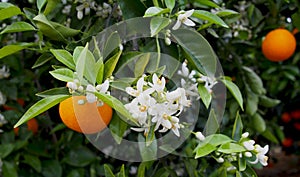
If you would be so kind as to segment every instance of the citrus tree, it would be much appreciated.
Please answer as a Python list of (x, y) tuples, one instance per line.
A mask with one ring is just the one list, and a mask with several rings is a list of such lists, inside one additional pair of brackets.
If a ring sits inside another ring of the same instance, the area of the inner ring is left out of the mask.
[(0, 18), (2, 22), (0, 55), (2, 68), (0, 72), (1, 137), (0, 152), (0, 167), (3, 176), (186, 176), (257, 176), (254, 169), (268, 165), (268, 152), (272, 145), (281, 143), (285, 137), (284, 132), (279, 125), (281, 115), (286, 109), (285, 102), (299, 96), (299, 53), (296, 48), (297, 30), (300, 26), (299, 18), (300, 14), (298, 1), (273, 1), (194, 1), (156, 0), (138, 1), (127, 0), (113, 1), (81, 0), (75, 1), (61, 0), (37, 0), (0, 2)]

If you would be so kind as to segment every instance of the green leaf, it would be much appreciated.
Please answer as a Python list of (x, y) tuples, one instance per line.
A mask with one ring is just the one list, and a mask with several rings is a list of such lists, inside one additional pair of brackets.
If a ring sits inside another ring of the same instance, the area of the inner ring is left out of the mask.
[(58, 31), (55, 28), (46, 17), (44, 14), (40, 14), (33, 18), (33, 19), (39, 29), (43, 34), (44, 35), (48, 37), (52, 40), (65, 42), (66, 43), (68, 42), (62, 34)]
[(209, 144), (204, 144), (204, 145), (198, 148), (198, 147), (195, 149), (196, 151), (195, 159), (205, 156), (209, 154), (217, 149), (217, 147), (208, 143)]
[(241, 137), (243, 129), (243, 125), (240, 114), (239, 113), (238, 111), (236, 114), (236, 116), (233, 128), (232, 134), (232, 138), (236, 141), (238, 141)]
[(37, 0), (36, 4), (37, 2), (37, 7), (39, 11), (40, 13), (41, 11), (41, 10), (45, 5), (47, 1), (48, 0)]
[(19, 32), (28, 31), (36, 30), (32, 25), (26, 22), (15, 22), (5, 28), (0, 34), (9, 33)]
[(229, 80), (221, 79), (221, 80), (225, 85), (226, 87), (230, 92), (236, 100), (243, 111), (243, 100), (242, 95), (238, 87), (233, 82)]
[(220, 8), (217, 4), (210, 0), (196, 0), (195, 3), (195, 4), (199, 6), (204, 6), (202, 5), (209, 7), (216, 8)]
[(44, 53), (37, 59), (32, 67), (32, 69), (34, 69), (40, 66), (41, 66), (47, 62), (54, 58), (50, 53), (46, 52)]
[(66, 87), (55, 87), (57, 88), (53, 88), (42, 92), (37, 93), (36, 95), (40, 97), (45, 97), (57, 95), (68, 95), (69, 93), (68, 88)]
[(106, 79), (113, 74), (114, 69), (115, 71), (115, 67), (116, 67), (120, 57), (122, 53), (122, 50), (119, 50), (119, 51), (105, 62), (104, 67), (104, 79)]
[(256, 94), (251, 91), (247, 91), (247, 96), (246, 109), (246, 113), (251, 116), (255, 114), (257, 111), (258, 107), (258, 103), (259, 99), (257, 94)]
[[(83, 80), (85, 68), (85, 64), (86, 60), (85, 60), (87, 56), (88, 46), (88, 42), (85, 47), (82, 50), (82, 47), (76, 47), (74, 51), (73, 57), (74, 61), (76, 64), (76, 71), (80, 84)], [(78, 53), (78, 58), (77, 55), (74, 54)]]
[(148, 17), (157, 16), (164, 13), (167, 13), (171, 10), (169, 9), (163, 9), (159, 7), (149, 7), (145, 12), (145, 13), (143, 17)]
[(201, 99), (207, 109), (208, 109), (212, 99), (212, 96), (210, 92), (209, 94), (209, 92), (203, 84), (198, 84), (198, 91)]
[(130, 19), (135, 17), (139, 17), (143, 16), (143, 15), (146, 10), (145, 6), (142, 2), (142, 1), (124, 0), (118, 0), (118, 4), (120, 5), (122, 11), (122, 15), (124, 19)]
[[(270, 141), (274, 143), (278, 144), (279, 142), (276, 136), (275, 137), (275, 133), (269, 128), (265, 128), (267, 129), (262, 133), (262, 136), (269, 140)], [(279, 129), (281, 128), (277, 128), (281, 131), (283, 131)], [(277, 131), (276, 133), (278, 134)]]
[(103, 82), (104, 70), (104, 64), (102, 59), (100, 59), (96, 62), (95, 67), (95, 71), (97, 72), (97, 76), (96, 81), (99, 85), (100, 84)]
[(170, 23), (169, 19), (161, 17), (153, 17), (150, 22), (150, 26), (151, 36), (152, 37), (156, 35), (162, 30), (170, 24)]
[(216, 15), (220, 17), (224, 17), (232, 15), (238, 15), (239, 13), (235, 11), (227, 9), (225, 9), (223, 10), (218, 11), (217, 10)]
[(193, 16), (202, 20), (207, 20), (209, 22), (219, 25), (223, 27), (228, 28), (228, 25), (219, 17), (217, 15), (207, 11), (203, 10), (195, 10), (192, 16)]
[(18, 177), (18, 173), (17, 170), (16, 165), (10, 162), (4, 161), (3, 160), (2, 173), (3, 177)]
[(9, 155), (11, 154), (11, 153), (14, 149), (14, 144), (8, 143), (10, 144), (1, 144), (0, 147), (0, 158), (3, 159)]
[(126, 130), (127, 130), (127, 125), (128, 127), (127, 123), (122, 120), (118, 115), (119, 114), (113, 114), (112, 120), (111, 121), (109, 125), (109, 128), (112, 133), (112, 135), (118, 144), (120, 144), (123, 138), (123, 136)]
[(65, 82), (70, 82), (74, 80), (74, 72), (71, 70), (67, 68), (60, 68), (49, 72), (52, 76), (58, 80)]
[(96, 96), (111, 107), (121, 115), (128, 120), (129, 120), (136, 125), (138, 125), (137, 121), (135, 120), (129, 112), (120, 101), (116, 98), (110, 95), (105, 94), (97, 92), (95, 92), (95, 96)]
[(157, 149), (158, 147), (157, 145), (157, 141), (155, 140), (151, 141), (151, 144), (147, 144), (146, 140), (142, 133), (139, 133), (138, 136), (139, 147), (140, 153), (141, 156), (143, 161), (147, 161), (152, 160), (158, 158), (156, 157), (157, 153)]
[(175, 6), (175, 0), (164, 0), (166, 7), (170, 9), (171, 12)]
[(219, 152), (227, 154), (236, 153), (243, 152), (247, 150), (242, 146), (234, 143), (227, 143), (222, 145), (218, 148), (218, 150)]
[(61, 177), (62, 175), (62, 167), (58, 160), (46, 160), (42, 161), (42, 169), (41, 173), (42, 173), (44, 177)]
[(75, 36), (79, 34), (80, 33), (82, 32), (79, 30), (73, 29), (65, 26), (59, 23), (54, 22), (50, 21), (49, 21), (52, 26), (61, 34), (66, 38)]
[(279, 104), (281, 101), (277, 99), (273, 99), (268, 97), (264, 95), (260, 95), (259, 98), (259, 105), (261, 105), (268, 108), (271, 108)]
[(54, 9), (58, 7), (56, 6), (59, 5), (61, 1), (59, 0), (47, 0), (47, 4), (43, 13), (46, 15), (47, 15), (52, 12), (53, 12)]
[(252, 116), (251, 120), (252, 118), (251, 122), (252, 120), (253, 128), (259, 133), (261, 133), (265, 131), (266, 129), (266, 124), (263, 118), (257, 113), (256, 113)]
[(135, 65), (134, 68), (134, 76), (137, 78), (142, 76), (143, 75), (148, 64), (150, 59), (150, 53), (146, 53), (142, 55), (141, 55), (138, 60), (137, 60)]
[(217, 58), (212, 48), (208, 42), (202, 35), (195, 31), (190, 29), (183, 29), (181, 28), (171, 32), (172, 36), (174, 37), (176, 42), (181, 46), (188, 56), (187, 57), (188, 62), (191, 67), (194, 67), (201, 72), (209, 77), (214, 77), (216, 72), (217, 64)]
[(219, 126), (220, 126), (213, 108), (212, 110), (211, 108), (208, 119), (205, 126), (204, 133), (206, 135), (210, 135), (216, 133), (219, 128)]
[(84, 167), (90, 164), (94, 161), (96, 160), (96, 154), (95, 154), (89, 149), (83, 146), (78, 146), (78, 147), (71, 149), (63, 160), (63, 162), (64, 162), (72, 166), (77, 167)]
[(28, 109), (20, 119), (15, 125), (14, 128), (19, 126), (25, 122), (38, 115), (44, 112), (62, 101), (71, 96), (67, 95), (53, 95), (55, 96), (51, 96), (41, 99), (43, 100), (40, 100)]
[(60, 49), (50, 49), (50, 51), (56, 58), (56, 59), (68, 67), (73, 70), (75, 70), (75, 64), (73, 58), (73, 56), (68, 51)]
[(0, 19), (1, 21), (14, 16), (17, 15), (23, 14), (20, 9), (19, 7), (15, 6), (11, 6), (7, 7), (3, 9), (0, 10)]
[(107, 164), (104, 164), (105, 176), (106, 177), (115, 177), (115, 176), (110, 168)]
[(40, 159), (36, 156), (28, 154), (24, 154), (23, 157), (24, 155), (24, 160), (23, 162), (27, 164), (37, 171), (39, 173), (41, 172), (42, 168)]
[(249, 85), (252, 91), (257, 94), (265, 94), (266, 92), (266, 91), (263, 86), (263, 83), (260, 77), (251, 69), (249, 67), (243, 66), (243, 70), (245, 71), (246, 81)]
[(105, 42), (105, 44), (103, 50), (103, 58), (106, 59), (107, 59), (107, 58), (111, 53), (117, 49), (119, 49), (121, 44), (121, 40), (120, 36), (117, 31), (113, 32), (108, 36), (108, 37)]
[(68, 177), (84, 177), (85, 173), (85, 170), (81, 168), (79, 169), (74, 169), (69, 172), (67, 176)]
[(240, 158), (242, 157), (238, 157), (238, 163), (239, 169), (238, 167), (239, 171), (244, 171), (246, 168), (246, 159), (244, 157)]
[(17, 44), (11, 45), (7, 45), (1, 48), (0, 51), (0, 59), (1, 59), (7, 56), (15, 53), (22, 50), (34, 45), (36, 44), (28, 43), (21, 43), (23, 44), (15, 45)]

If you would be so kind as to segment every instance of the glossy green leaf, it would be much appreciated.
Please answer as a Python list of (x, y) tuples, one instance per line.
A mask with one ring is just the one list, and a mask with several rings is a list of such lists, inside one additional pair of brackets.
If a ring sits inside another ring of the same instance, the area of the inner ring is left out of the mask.
[(148, 146), (145, 138), (143, 134), (141, 133), (139, 133), (138, 136), (139, 147), (140, 153), (141, 156), (143, 161), (147, 161), (151, 160), (156, 159), (157, 151), (158, 147), (157, 146), (157, 141), (155, 140), (151, 141), (151, 145), (150, 143)]
[(156, 35), (162, 30), (167, 27), (170, 23), (169, 19), (161, 17), (153, 17), (150, 22), (150, 27), (151, 37), (155, 36)]
[(204, 104), (207, 109), (209, 108), (212, 98), (211, 92), (210, 94), (209, 92), (203, 84), (198, 84), (198, 90), (200, 97), (200, 98)]
[(29, 165), (39, 173), (41, 172), (42, 168), (40, 158), (39, 160), (38, 156), (28, 154), (24, 154), (23, 157), (24, 157), (24, 161), (23, 162)]
[(44, 35), (48, 37), (52, 40), (65, 42), (66, 43), (67, 41), (63, 35), (58, 31), (55, 28), (46, 17), (44, 14), (40, 14), (33, 18), (33, 19), (39, 29), (43, 34)]
[[(278, 139), (275, 135), (274, 131), (271, 130), (271, 128), (266, 128), (266, 129), (262, 134), (262, 136), (266, 138), (268, 140), (272, 142), (277, 144), (279, 143)], [(283, 131), (279, 128), (278, 127), (279, 131)], [(278, 136), (278, 131), (276, 133)], [(283, 138), (282, 137), (281, 143), (283, 139)], [(281, 136), (283, 137), (285, 135)]]
[(247, 96), (246, 109), (246, 113), (251, 116), (255, 114), (257, 112), (259, 99), (257, 94), (256, 94), (251, 91), (247, 91)]
[(238, 165), (239, 169), (238, 167), (239, 171), (244, 171), (246, 168), (246, 160), (243, 156), (242, 159), (240, 156), (238, 159)]
[(18, 174), (16, 165), (11, 162), (5, 161), (3, 161), (2, 169), (2, 173), (3, 177), (18, 177)]
[(14, 126), (14, 127), (18, 127), (19, 126), (25, 122), (38, 115), (44, 112), (62, 101), (71, 96), (67, 95), (53, 95), (55, 96), (50, 96), (42, 99), (37, 102), (28, 109), (23, 115), (20, 119)]
[(146, 8), (142, 1), (124, 0), (118, 0), (118, 3), (121, 8), (122, 12), (122, 15), (124, 19), (129, 19), (137, 17), (142, 17), (144, 13), (146, 10)]
[(47, 15), (52, 12), (53, 12), (54, 9), (57, 8), (58, 4), (59, 6), (61, 1), (59, 0), (47, 0), (47, 3), (45, 9), (43, 13), (46, 15)]
[(142, 55), (141, 55), (138, 60), (137, 60), (135, 65), (134, 68), (134, 76), (137, 78), (142, 76), (145, 72), (145, 70), (149, 62), (150, 58), (150, 53), (146, 53)]
[(209, 135), (213, 134), (217, 132), (220, 126), (215, 114), (214, 109), (211, 109), (209, 115), (209, 116), (204, 129), (204, 133), (205, 135)]
[(14, 149), (14, 144), (8, 143), (10, 144), (1, 144), (0, 147), (0, 158), (3, 159), (9, 155)]
[(58, 80), (65, 82), (72, 82), (74, 79), (74, 72), (71, 70), (67, 68), (60, 68), (49, 72), (52, 76)]
[(230, 92), (236, 100), (243, 111), (243, 100), (242, 95), (239, 89), (236, 84), (235, 85), (232, 81), (228, 80), (222, 79), (221, 80), (225, 85), (226, 87)]
[(106, 79), (113, 74), (114, 71), (116, 67), (120, 57), (122, 53), (122, 50), (119, 50), (119, 51), (105, 62), (104, 67), (104, 79)]
[(128, 124), (119, 117), (118, 114), (113, 114), (112, 120), (111, 121), (109, 125), (109, 128), (112, 133), (112, 135), (118, 144), (120, 144), (123, 139), (123, 136), (126, 130), (127, 130)]
[(73, 58), (73, 56), (68, 51), (61, 49), (50, 49), (50, 52), (54, 55), (56, 59), (68, 67), (73, 70), (75, 70), (75, 64)]
[[(88, 50), (88, 42), (84, 48), (80, 47), (76, 47), (74, 51), (73, 57), (75, 64), (76, 67), (76, 71), (80, 84), (83, 80), (85, 68), (85, 64)], [(76, 55), (77, 54), (79, 55)]]
[(209, 22), (219, 25), (223, 27), (228, 28), (228, 25), (218, 16), (217, 15), (207, 11), (203, 10), (195, 10), (192, 16), (193, 16), (202, 20), (207, 20)]
[(123, 163), (120, 170), (119, 174), (118, 172), (118, 177), (126, 177), (125, 171), (125, 167)]
[(84, 177), (85, 173), (85, 170), (82, 168), (78, 169), (74, 169), (69, 172), (67, 176), (68, 177)]
[(13, 16), (23, 14), (20, 9), (19, 7), (15, 6), (10, 6), (8, 7), (7, 7), (3, 9), (0, 10), (0, 20), (4, 20), (8, 18), (13, 17)]
[(263, 83), (261, 79), (253, 70), (248, 67), (244, 66), (243, 69), (245, 71), (246, 81), (250, 87), (253, 92), (257, 94), (265, 94), (266, 92), (266, 91), (263, 86)]
[(217, 66), (217, 58), (212, 48), (206, 39), (201, 35), (195, 31), (193, 30), (180, 28), (180, 29), (171, 32), (176, 41), (183, 49), (189, 57), (187, 57), (190, 66), (194, 67), (201, 72), (206, 75), (210, 77), (214, 77), (215, 75), (216, 70)]
[(49, 54), (51, 53), (46, 52), (42, 54), (36, 61), (32, 67), (32, 69), (39, 67), (43, 65), (47, 62), (54, 58), (53, 55)]
[(217, 147), (208, 143), (209, 144), (205, 144), (199, 148), (197, 146), (197, 150), (195, 151), (196, 153), (195, 157), (196, 159), (207, 155), (211, 153), (217, 149)]
[(45, 160), (43, 161), (42, 162), (42, 170), (41, 172), (44, 177), (62, 177), (62, 167), (59, 161), (57, 160)]
[(46, 5), (47, 1), (48, 0), (37, 0), (36, 3), (37, 3), (37, 7), (39, 11), (40, 13), (41, 11), (41, 9)]
[(238, 141), (241, 137), (243, 129), (243, 125), (240, 114), (239, 113), (238, 111), (236, 114), (236, 116), (232, 132), (232, 139), (235, 139), (233, 140)]
[(15, 22), (5, 28), (0, 34), (9, 33), (21, 32), (26, 31), (31, 31), (36, 30), (32, 25), (26, 22)]
[(217, 11), (216, 14), (217, 15), (220, 17), (224, 17), (232, 15), (238, 15), (239, 13), (235, 11), (227, 9), (225, 9), (223, 10)]
[(81, 33), (81, 31), (79, 30), (73, 29), (65, 26), (59, 23), (54, 22), (50, 21), (49, 21), (52, 26), (61, 34), (62, 34), (62, 36), (66, 38), (68, 37), (72, 37), (77, 35)]
[(110, 167), (106, 164), (104, 164), (105, 177), (115, 177), (115, 176), (112, 171)]
[(164, 0), (166, 7), (170, 9), (171, 12), (172, 10), (175, 6), (175, 0)]
[(33, 44), (29, 43), (22, 43), (24, 44), (16, 45), (17, 44), (11, 45), (7, 45), (1, 48), (0, 51), (0, 59), (1, 59), (7, 56), (15, 53), (22, 50), (27, 48), (31, 46), (33, 46)]
[(266, 124), (264, 119), (257, 113), (255, 113), (251, 119), (253, 126), (254, 129), (259, 133), (261, 133), (265, 131), (266, 129)]
[(63, 162), (64, 162), (74, 167), (84, 167), (90, 164), (94, 161), (96, 160), (96, 154), (94, 154), (91, 150), (86, 147), (82, 146), (81, 146), (74, 148), (70, 150), (63, 160)]
[(171, 10), (169, 9), (163, 9), (159, 7), (149, 7), (146, 11), (144, 15), (144, 17), (148, 17), (157, 16), (163, 13), (167, 13)]
[(69, 93), (68, 88), (66, 87), (55, 87), (57, 88), (53, 88), (42, 92), (37, 93), (36, 95), (40, 97), (45, 97), (57, 95), (68, 95)]
[(195, 3), (196, 5), (201, 6), (205, 6), (215, 8), (220, 8), (216, 3), (210, 0), (196, 0)]
[(102, 53), (104, 60), (106, 60), (108, 56), (110, 56), (111, 53), (117, 49), (120, 49), (121, 41), (120, 35), (119, 35), (117, 31), (113, 32), (112, 32), (107, 38), (105, 42), (104, 47)]
[(138, 125), (137, 121), (135, 120), (129, 112), (120, 101), (116, 98), (110, 95), (105, 94), (97, 92), (95, 92), (95, 96), (96, 96), (111, 107), (127, 120), (129, 120), (137, 125)]
[(268, 97), (264, 95), (260, 95), (259, 98), (259, 105), (261, 105), (268, 108), (271, 108), (279, 104), (281, 101), (277, 99), (273, 99)]
[(222, 145), (218, 148), (218, 150), (219, 152), (227, 154), (236, 153), (243, 152), (247, 150), (242, 146), (235, 143), (227, 143)]
[(95, 66), (95, 70), (97, 74), (97, 76), (96, 80), (97, 84), (101, 84), (103, 82), (104, 72), (104, 64), (102, 59), (100, 59), (96, 62)]

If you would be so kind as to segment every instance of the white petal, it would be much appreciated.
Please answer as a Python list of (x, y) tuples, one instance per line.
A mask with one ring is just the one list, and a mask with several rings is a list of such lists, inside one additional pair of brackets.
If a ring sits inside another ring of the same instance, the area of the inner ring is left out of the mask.
[(189, 19), (185, 19), (183, 22), (185, 25), (190, 26), (195, 26), (196, 25), (193, 21)]
[(172, 128), (172, 125), (170, 121), (169, 120), (165, 120), (161, 122), (163, 123), (162, 124), (165, 128), (170, 129)]
[(180, 134), (178, 128), (172, 128), (173, 133), (178, 137), (180, 137)]
[(180, 25), (181, 27), (181, 23), (178, 19), (175, 24), (172, 28), (172, 30), (176, 30), (179, 29)]
[(185, 12), (184, 15), (187, 17), (193, 16), (191, 15), (194, 13), (194, 9), (192, 9), (190, 10)]

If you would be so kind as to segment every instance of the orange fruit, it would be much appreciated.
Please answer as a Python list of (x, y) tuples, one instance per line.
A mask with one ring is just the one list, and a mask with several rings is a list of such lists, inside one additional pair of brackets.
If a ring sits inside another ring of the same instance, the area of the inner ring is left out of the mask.
[(111, 107), (104, 103), (95, 102), (93, 103), (88, 103), (85, 96), (74, 96), (62, 101), (59, 105), (59, 112), (62, 122), (69, 128), (73, 130), (81, 133), (90, 134), (96, 133), (106, 128), (110, 121), (112, 117), (113, 111)]
[[(33, 134), (36, 134), (38, 131), (38, 123), (36, 119), (34, 118), (33, 118), (28, 121), (27, 122), (27, 126), (28, 130), (33, 132)], [(13, 131), (14, 131), (15, 135), (18, 135), (19, 131), (19, 127), (15, 127)]]
[(289, 58), (294, 54), (296, 47), (296, 40), (293, 34), (287, 30), (285, 29), (276, 29), (271, 31), (266, 35), (266, 36), (262, 43), (262, 51), (265, 57), (271, 61), (283, 61)]

